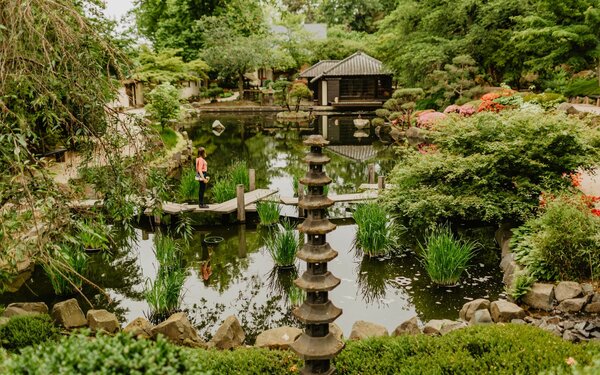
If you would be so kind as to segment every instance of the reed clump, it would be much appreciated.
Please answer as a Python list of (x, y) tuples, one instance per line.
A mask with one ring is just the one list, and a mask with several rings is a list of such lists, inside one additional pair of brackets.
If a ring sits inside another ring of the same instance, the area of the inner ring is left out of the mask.
[(381, 205), (374, 203), (359, 204), (353, 214), (354, 219), (358, 227), (355, 240), (355, 246), (370, 257), (376, 257), (385, 255), (392, 251), (398, 242), (399, 234), (399, 229), (393, 221), (389, 218), (387, 213)]
[(299, 236), (296, 232), (295, 228), (289, 221), (285, 220), (281, 226), (281, 227), (271, 233), (266, 240), (266, 247), (274, 262), (276, 267), (282, 268), (291, 267), (295, 265), (296, 254), (300, 245), (300, 240)]
[(279, 222), (280, 212), (280, 206), (277, 202), (273, 201), (261, 201), (256, 204), (257, 211), (260, 221), (261, 225), (271, 225), (275, 224)]

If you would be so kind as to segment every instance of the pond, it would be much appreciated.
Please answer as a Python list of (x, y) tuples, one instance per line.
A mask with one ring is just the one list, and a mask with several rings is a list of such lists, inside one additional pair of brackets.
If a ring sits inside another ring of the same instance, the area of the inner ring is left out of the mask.
[[(491, 229), (471, 230), (471, 237), (481, 238), (487, 251), (480, 251), (460, 285), (450, 288), (433, 286), (418, 259), (408, 248), (421, 239), (421, 234), (405, 233), (408, 240), (396, 254), (380, 259), (359, 256), (353, 246), (356, 226), (349, 217), (347, 206), (335, 210), (337, 229), (326, 237), (339, 256), (329, 264), (331, 272), (342, 280), (340, 285), (330, 293), (330, 298), (344, 313), (335, 321), (348, 336), (355, 320), (366, 320), (383, 324), (391, 331), (401, 322), (415, 315), (422, 321), (445, 318), (456, 319), (461, 306), (470, 299), (483, 298), (495, 299), (504, 292)], [(204, 116), (186, 128), (195, 145), (207, 148), (209, 167), (213, 171), (224, 168), (236, 159), (246, 161), (249, 167), (256, 169), (258, 186), (278, 189), (281, 195), (293, 195), (292, 179), (303, 175), (306, 167), (302, 160), (305, 148), (302, 144), (302, 137), (316, 133), (322, 134), (330, 140), (334, 150), (326, 151), (333, 161), (325, 167), (333, 182), (330, 192), (340, 193), (355, 192), (360, 184), (366, 182), (367, 165), (374, 162), (379, 173), (389, 173), (394, 162), (392, 149), (369, 128), (358, 138), (350, 116), (332, 116), (318, 118), (311, 124), (279, 124), (273, 115), (213, 114)], [(291, 303), (288, 295), (293, 279), (304, 270), (304, 264), (298, 263), (297, 271), (273, 272), (273, 262), (263, 244), (268, 229), (257, 225), (255, 216), (245, 224), (197, 226), (184, 258), (188, 273), (184, 288), (183, 305), (203, 333), (214, 331), (225, 316), (236, 315), (254, 334), (265, 327), (295, 323), (290, 320)], [(84, 293), (96, 307), (115, 311), (125, 323), (148, 313), (148, 306), (143, 297), (144, 283), (156, 276), (157, 264), (153, 251), (154, 230), (150, 223), (142, 222), (135, 231), (131, 246), (118, 249), (111, 256), (93, 255), (89, 279), (107, 292), (108, 296), (87, 285)], [(38, 267), (29, 281), (17, 293), (6, 293), (0, 296), (0, 305), (18, 301), (44, 301), (51, 304), (67, 298), (55, 296), (42, 270)], [(218, 136), (213, 134), (211, 125), (218, 118), (227, 128)], [(225, 240), (217, 245), (207, 245), (204, 240), (209, 236), (220, 236)], [(82, 297), (78, 297), (82, 306), (87, 306)], [(352, 147), (359, 147), (361, 152), (353, 152)]]

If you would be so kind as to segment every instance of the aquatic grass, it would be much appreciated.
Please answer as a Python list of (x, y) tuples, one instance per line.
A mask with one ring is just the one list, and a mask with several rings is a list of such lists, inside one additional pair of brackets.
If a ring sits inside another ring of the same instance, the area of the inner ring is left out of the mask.
[(469, 262), (473, 257), (478, 245), (474, 242), (455, 238), (449, 226), (446, 225), (435, 228), (427, 237), (424, 245), (420, 243), (419, 244), (423, 264), (432, 281), (437, 284), (447, 286), (456, 284), (459, 281), (462, 274), (467, 268)]
[(279, 221), (280, 213), (280, 205), (275, 201), (259, 201), (256, 205), (257, 211), (260, 221), (261, 225), (271, 225), (275, 224)]
[(77, 290), (81, 290), (83, 282), (82, 278), (88, 266), (89, 261), (89, 257), (83, 250), (76, 246), (71, 244), (61, 244), (58, 248), (54, 250), (51, 261), (43, 263), (43, 268), (50, 281), (54, 291), (58, 295), (68, 295), (73, 293)]
[(211, 191), (215, 202), (221, 203), (236, 198), (236, 186), (233, 181), (226, 178), (219, 178), (212, 187)]
[(228, 167), (226, 171), (217, 176), (214, 183), (211, 188), (212, 195), (215, 201), (221, 203), (236, 198), (236, 193), (237, 185), (242, 184), (247, 192), (249, 189), (249, 174), (246, 162), (238, 161)]
[(184, 202), (197, 201), (198, 197), (199, 189), (199, 182), (195, 180), (196, 174), (195, 170), (191, 169), (187, 169), (182, 173), (176, 193), (176, 197), (179, 202)]
[(296, 257), (297, 250), (300, 245), (300, 239), (298, 234), (296, 233), (295, 228), (288, 220), (284, 220), (282, 226), (271, 233), (265, 241), (267, 249), (269, 252), (274, 262), (276, 267), (290, 267), (294, 266)]
[(158, 263), (158, 270), (156, 278), (154, 281), (147, 280), (144, 291), (144, 296), (150, 307), (149, 320), (156, 324), (167, 319), (172, 314), (180, 310), (183, 286), (186, 277), (186, 273), (182, 263), (182, 250), (178, 243), (172, 238), (159, 233), (154, 238), (154, 253)]
[(306, 292), (300, 288), (294, 285), (288, 290), (288, 300), (293, 307), (298, 307), (303, 304), (306, 298)]
[(244, 185), (245, 191), (249, 191), (249, 171), (247, 165), (245, 161), (237, 161), (229, 167), (229, 176), (235, 187), (240, 184)]
[(385, 255), (392, 251), (398, 241), (399, 235), (399, 229), (393, 221), (389, 219), (387, 213), (383, 207), (374, 201), (370, 203), (359, 204), (353, 214), (354, 219), (358, 227), (356, 233), (355, 242), (355, 246), (370, 257), (376, 257)]
[(77, 244), (79, 243), (87, 250), (108, 250), (110, 242), (110, 228), (105, 223), (100, 215), (99, 218), (95, 220), (90, 219), (90, 220), (79, 221), (76, 223), (77, 231), (76, 235), (79, 241), (77, 239), (73, 239), (73, 244)]

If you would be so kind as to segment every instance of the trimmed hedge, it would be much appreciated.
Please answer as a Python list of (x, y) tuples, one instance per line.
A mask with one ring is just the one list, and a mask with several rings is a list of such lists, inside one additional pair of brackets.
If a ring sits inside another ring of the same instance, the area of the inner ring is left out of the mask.
[(0, 327), (0, 346), (11, 351), (50, 340), (56, 340), (59, 336), (59, 330), (54, 324), (50, 316), (46, 314), (18, 316), (13, 317), (5, 324)]
[[(536, 374), (545, 370), (554, 373), (571, 372), (566, 359), (573, 358), (584, 374), (594, 371), (593, 358), (600, 358), (600, 345), (594, 343), (575, 345), (536, 327), (509, 324), (472, 327), (453, 332), (443, 337), (417, 336), (389, 337), (347, 342), (346, 349), (334, 360), (339, 374), (470, 374), (479, 375), (483, 373), (504, 374)], [(13, 355), (0, 364), (0, 374), (40, 374), (55, 373), (66, 374), (89, 373), (103, 374), (126, 373), (168, 374), (182, 373), (197, 374), (206, 371), (215, 374), (283, 374), (297, 373), (302, 365), (292, 352), (245, 348), (232, 351), (203, 350), (177, 347), (160, 338), (155, 342), (147, 340), (137, 340), (127, 335), (119, 334), (114, 337), (100, 336), (95, 340), (82, 335), (75, 335), (47, 345), (24, 349), (21, 355)]]

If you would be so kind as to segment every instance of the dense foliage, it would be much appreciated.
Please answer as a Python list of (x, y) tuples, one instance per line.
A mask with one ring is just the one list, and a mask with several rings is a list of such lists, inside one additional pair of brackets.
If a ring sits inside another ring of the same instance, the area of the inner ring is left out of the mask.
[[(497, 374), (531, 374), (546, 371), (566, 372), (572, 370), (566, 359), (572, 358), (577, 364), (577, 371), (591, 370), (594, 357), (600, 355), (600, 347), (594, 343), (575, 345), (536, 327), (509, 325), (491, 325), (463, 329), (441, 337), (415, 336), (387, 337), (356, 341), (348, 341), (344, 350), (333, 360), (339, 374), (427, 374), (456, 373), (477, 375), (486, 372)], [(205, 371), (217, 374), (287, 374), (297, 372), (302, 365), (295, 354), (290, 351), (285, 351), (244, 348), (231, 351), (202, 350), (177, 347), (160, 338), (156, 342), (148, 340), (137, 340), (122, 333), (113, 337), (103, 336), (93, 339), (80, 335), (65, 338), (59, 342), (39, 347), (27, 348), (19, 355), (8, 356), (0, 365), (0, 370), (6, 374), (38, 374), (57, 373), (58, 368), (62, 374), (89, 373), (126, 373), (197, 374)]]
[(529, 220), (522, 226), (514, 230), (514, 235), (511, 241), (511, 248), (518, 263), (524, 266), (524, 274), (532, 276), (537, 280), (580, 280), (595, 279), (600, 276), (600, 218), (598, 209), (591, 208), (595, 199), (581, 195), (561, 195), (556, 198), (548, 197), (540, 216)]
[(391, 173), (391, 183), (396, 185), (385, 195), (387, 207), (411, 225), (428, 225), (448, 220), (452, 221), (497, 223), (504, 221), (523, 222), (538, 209), (540, 193), (570, 188), (571, 180), (563, 176), (582, 168), (589, 168), (599, 161), (598, 144), (599, 140), (598, 133), (579, 120), (558, 114), (541, 115), (515, 111), (505, 111), (501, 113), (482, 113), (466, 118), (452, 116), (440, 123), (431, 135), (436, 147), (423, 152), (409, 152)]
[(179, 92), (177, 88), (168, 82), (164, 82), (153, 89), (147, 96), (149, 103), (145, 108), (149, 115), (160, 124), (163, 131), (169, 122), (169, 121), (178, 119), (180, 113)]
[(425, 84), (433, 72), (448, 64), (457, 56), (467, 54), (473, 58), (485, 80), (496, 85), (502, 82), (521, 87), (528, 87), (533, 84), (544, 87), (544, 81), (550, 79), (562, 68), (572, 73), (600, 66), (600, 61), (598, 53), (600, 36), (600, 3), (596, 0), (575, 0), (564, 2), (548, 0), (537, 0), (525, 2), (518, 0), (465, 0), (452, 2), (400, 0), (397, 9), (383, 20), (379, 29), (379, 49), (388, 65), (393, 68), (400, 82), (410, 86)]
[(27, 315), (13, 317), (7, 322), (0, 326), (0, 346), (8, 350), (13, 351), (50, 340), (56, 340), (59, 336), (59, 331), (50, 316), (45, 314)]

